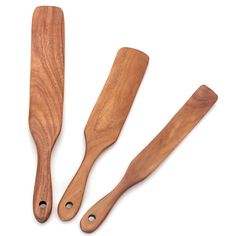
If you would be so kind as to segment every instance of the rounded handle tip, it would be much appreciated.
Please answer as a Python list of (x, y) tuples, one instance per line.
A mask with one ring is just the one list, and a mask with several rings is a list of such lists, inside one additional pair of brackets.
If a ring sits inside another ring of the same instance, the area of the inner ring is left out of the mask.
[(51, 213), (52, 207), (51, 201), (42, 200), (40, 201), (34, 201), (34, 204), (33, 209), (34, 215), (37, 221), (41, 223), (43, 223), (47, 221)]
[(86, 184), (87, 178), (91, 167), (93, 163), (94, 162), (86, 162), (87, 159), (84, 158), (84, 160), (81, 165), (79, 169), (70, 183), (63, 195), (59, 203), (58, 208), (58, 214), (59, 218), (63, 221), (68, 221), (75, 217), (79, 210), (82, 202)]
[(41, 223), (44, 223), (49, 217), (51, 213), (52, 207), (52, 187), (50, 169), (50, 158), (44, 159), (39, 158), (37, 170), (35, 183), (33, 201), (33, 210), (35, 218)]
[(120, 196), (123, 192), (123, 188), (119, 188), (119, 184), (118, 187), (115, 188), (109, 193), (92, 206), (85, 214), (82, 218), (80, 224), (81, 230), (88, 233), (92, 232), (98, 228), (102, 223), (105, 219)]
[(100, 221), (97, 215), (96, 217), (96, 214), (91, 213), (88, 211), (82, 218), (80, 222), (80, 227), (83, 232), (90, 233), (96, 230), (101, 223), (101, 219)]
[(68, 221), (74, 218), (78, 211), (80, 207), (79, 205), (78, 207), (78, 202), (66, 200), (62, 199), (59, 204), (58, 207), (58, 214), (59, 218), (63, 221)]

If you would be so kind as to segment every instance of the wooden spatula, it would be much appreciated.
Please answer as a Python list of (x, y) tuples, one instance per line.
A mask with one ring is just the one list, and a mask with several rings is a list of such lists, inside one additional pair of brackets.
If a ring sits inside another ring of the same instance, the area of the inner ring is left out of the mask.
[(63, 102), (64, 84), (64, 22), (63, 13), (61, 9), (57, 7), (43, 6), (35, 9), (32, 22), (32, 37), (31, 60), (30, 98), (29, 123), (30, 130), (37, 147), (38, 159), (38, 164), (34, 192), (33, 205), (34, 215), (39, 222), (45, 222), (48, 218), (51, 212), (52, 204), (52, 192), (50, 168), (50, 162), (52, 149), (60, 132), (62, 123)]
[(103, 221), (108, 214), (115, 203), (124, 192), (129, 188), (149, 176), (174, 149), (196, 125), (214, 104), (217, 99), (217, 95), (206, 86), (201, 86), (190, 98), (182, 108), (177, 113), (166, 126), (152, 141), (149, 145), (145, 147), (131, 163), (128, 168), (124, 176), (120, 182), (109, 194), (104, 197), (93, 206), (88, 211), (83, 217), (80, 223), (81, 229), (85, 232), (91, 232), (97, 229), (97, 228)]
[(142, 52), (135, 49), (127, 48), (121, 48), (118, 52), (108, 78), (104, 87), (92, 112), (85, 128), (86, 150), (84, 158), (80, 167), (64, 194), (58, 206), (58, 212), (60, 219), (66, 221), (72, 219), (79, 210), (83, 196), (86, 183), (89, 172), (94, 162), (98, 157), (106, 148), (114, 143), (117, 139), (128, 114), (134, 99), (147, 67), (148, 63), (148, 56)]

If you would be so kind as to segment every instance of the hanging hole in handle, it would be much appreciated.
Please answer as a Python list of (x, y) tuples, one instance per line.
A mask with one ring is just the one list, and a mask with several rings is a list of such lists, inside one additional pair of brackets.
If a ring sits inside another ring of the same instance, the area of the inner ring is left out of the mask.
[(65, 206), (67, 209), (71, 209), (73, 207), (73, 203), (71, 202), (67, 202)]
[(39, 206), (41, 209), (45, 209), (47, 205), (46, 201), (41, 201), (39, 202)]
[(88, 219), (90, 222), (94, 222), (96, 219), (95, 215), (92, 215), (92, 214), (88, 216)]

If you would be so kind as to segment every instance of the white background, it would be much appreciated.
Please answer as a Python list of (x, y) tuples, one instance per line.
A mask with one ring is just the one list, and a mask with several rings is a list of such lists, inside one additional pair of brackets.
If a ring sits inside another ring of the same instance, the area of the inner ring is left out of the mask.
[[(123, 175), (129, 163), (156, 135), (175, 113), (201, 84), (208, 84), (219, 96), (219, 100), (214, 107), (179, 147), (171, 155), (152, 176), (123, 195), (103, 224), (93, 235), (159, 235), (163, 236), (236, 235), (236, 142), (235, 138), (236, 126), (236, 4), (235, 0), (139, 0), (125, 0), (113, 1), (109, 0), (77, 1), (1, 0), (0, 15), (0, 75), (1, 79), (0, 92), (0, 184), (1, 188), (0, 201), (0, 235), (81, 235), (79, 221), (87, 209), (114, 187)], [(36, 167), (36, 150), (28, 128), (31, 26), (32, 13), (35, 7), (41, 5), (58, 5), (64, 10), (66, 39), (65, 50), (65, 91), (63, 128), (54, 150), (52, 158), (52, 173), (54, 198), (53, 209), (50, 219), (44, 224), (37, 223), (32, 212), (32, 197)], [(102, 154), (92, 169), (81, 210), (73, 221), (64, 223), (59, 220), (56, 211), (57, 205), (65, 189), (81, 162), (85, 147), (83, 131), (90, 113), (105, 82), (118, 49), (124, 46), (134, 47), (147, 53), (150, 57), (149, 66), (130, 113), (116, 144)]]

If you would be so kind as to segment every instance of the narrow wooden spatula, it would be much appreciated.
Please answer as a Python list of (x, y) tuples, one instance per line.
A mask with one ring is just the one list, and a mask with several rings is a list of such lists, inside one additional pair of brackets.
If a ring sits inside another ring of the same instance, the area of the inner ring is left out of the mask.
[(86, 150), (83, 161), (79, 169), (65, 192), (58, 206), (58, 212), (60, 219), (66, 221), (72, 219), (79, 210), (83, 196), (88, 175), (94, 162), (98, 157), (106, 148), (114, 143), (117, 139), (128, 114), (134, 99), (147, 67), (148, 63), (148, 56), (142, 52), (135, 49), (127, 48), (121, 48), (118, 52), (108, 78), (104, 87), (92, 112), (85, 128)]
[(206, 86), (201, 86), (190, 98), (182, 108), (177, 113), (160, 133), (153, 139), (149, 145), (145, 147), (131, 163), (128, 168), (124, 176), (118, 185), (108, 194), (99, 201), (92, 207), (88, 211), (83, 217), (80, 223), (81, 229), (85, 232), (93, 232), (104, 220), (120, 196), (129, 188), (149, 176), (174, 149), (196, 125), (214, 104), (217, 99), (217, 95)]
[(33, 15), (32, 26), (31, 67), (30, 94), (29, 127), (37, 147), (38, 158), (38, 162), (36, 178), (34, 190), (33, 207), (35, 217), (40, 222), (45, 222), (48, 218), (51, 212), (52, 204), (52, 190), (50, 168), (50, 162), (52, 149), (60, 132), (62, 123), (63, 102), (64, 84), (64, 19), (62, 9), (55, 7), (44, 6), (36, 8)]

